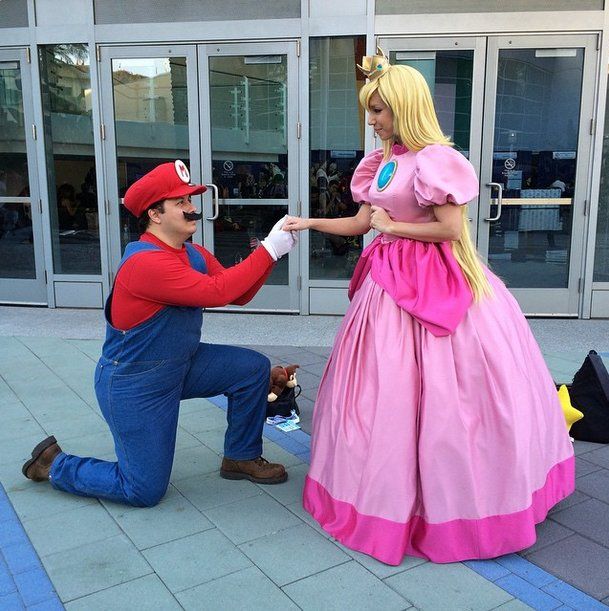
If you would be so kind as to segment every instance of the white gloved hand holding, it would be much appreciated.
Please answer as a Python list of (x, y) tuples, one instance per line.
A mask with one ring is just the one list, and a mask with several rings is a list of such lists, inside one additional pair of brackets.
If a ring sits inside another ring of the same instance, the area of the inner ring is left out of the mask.
[(296, 239), (292, 232), (282, 230), (281, 228), (286, 221), (287, 215), (285, 215), (273, 226), (266, 238), (261, 241), (261, 245), (266, 249), (272, 258), (276, 261), (291, 250), (296, 245)]

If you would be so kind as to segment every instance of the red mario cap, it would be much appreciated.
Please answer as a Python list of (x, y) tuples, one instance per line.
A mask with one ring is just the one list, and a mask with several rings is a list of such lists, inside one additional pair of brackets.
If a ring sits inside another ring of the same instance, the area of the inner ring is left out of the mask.
[(187, 167), (180, 159), (174, 162), (164, 163), (156, 167), (130, 186), (124, 196), (123, 203), (132, 214), (138, 217), (154, 203), (168, 199), (177, 198), (187, 195), (196, 195), (204, 192), (208, 189), (203, 185), (190, 184), (190, 175)]

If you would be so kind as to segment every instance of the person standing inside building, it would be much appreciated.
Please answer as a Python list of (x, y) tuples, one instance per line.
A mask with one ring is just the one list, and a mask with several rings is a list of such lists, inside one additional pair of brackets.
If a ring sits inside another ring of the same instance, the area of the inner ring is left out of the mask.
[(408, 554), (443, 563), (498, 556), (526, 548), (536, 540), (535, 524), (544, 520), (550, 508), (574, 490), (574, 456), (554, 384), (522, 312), (504, 284), (481, 263), (469, 235), (465, 204), (476, 197), (479, 187), (473, 167), (452, 145), (439, 126), (428, 86), (420, 73), (409, 66), (391, 66), (384, 54), (364, 59), (369, 82), (360, 91), (360, 101), (369, 114), (368, 121), (384, 144), (361, 161), (350, 184), (354, 201), (362, 203), (358, 213), (349, 219), (287, 219), (285, 230), (313, 229), (339, 235), (365, 234), (371, 227), (381, 233), (362, 253), (350, 285), (351, 302), (323, 374), (314, 410), (310, 469), (304, 486), (304, 506), (326, 531), (347, 546), (395, 566)]
[(240, 264), (225, 270), (210, 252), (187, 241), (196, 232), (196, 223), (201, 217), (189, 198), (206, 190), (204, 185), (191, 184), (188, 170), (182, 161), (161, 164), (134, 183), (126, 192), (123, 205), (137, 217), (142, 234), (139, 241), (127, 244), (106, 309), (107, 330), (102, 355), (95, 370), (95, 388), (99, 405), (114, 437), (117, 463), (65, 454), (52, 436), (39, 443), (21, 471), (33, 481), (50, 481), (53, 487), (73, 494), (96, 497), (136, 506), (153, 506), (161, 500), (168, 486), (174, 455), (180, 400), (224, 394), (228, 397), (228, 425), (220, 474), (227, 479), (247, 479), (260, 484), (278, 484), (288, 479), (284, 466), (267, 462), (262, 455), (262, 437), (270, 375), (269, 359), (249, 349), (201, 343), (202, 308), (245, 303), (252, 299), (272, 270), (274, 262), (292, 249), (296, 241), (291, 233), (282, 230), (283, 218), (276, 224), (258, 248)]

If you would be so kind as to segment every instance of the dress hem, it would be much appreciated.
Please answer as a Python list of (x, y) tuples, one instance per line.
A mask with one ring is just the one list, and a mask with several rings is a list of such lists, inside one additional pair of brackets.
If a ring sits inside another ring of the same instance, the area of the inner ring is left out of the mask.
[(515, 513), (491, 516), (479, 519), (457, 519), (442, 523), (429, 523), (419, 516), (414, 516), (408, 523), (400, 523), (383, 518), (359, 513), (353, 505), (333, 498), (321, 484), (307, 476), (303, 493), (304, 508), (319, 522), (323, 529), (349, 548), (368, 554), (389, 565), (399, 565), (406, 555), (424, 558), (437, 563), (447, 563), (467, 560), (493, 558), (524, 549), (534, 544), (536, 540), (535, 525), (543, 521), (552, 507), (574, 491), (575, 460), (573, 455), (550, 469), (543, 487), (533, 492), (531, 506)]

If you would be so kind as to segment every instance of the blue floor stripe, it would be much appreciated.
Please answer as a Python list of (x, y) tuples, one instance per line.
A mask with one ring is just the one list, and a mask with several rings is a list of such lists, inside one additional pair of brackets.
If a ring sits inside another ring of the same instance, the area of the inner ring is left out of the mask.
[(43, 566), (10, 502), (2, 485), (0, 483), (0, 609), (31, 610), (48, 611), (64, 609)]

